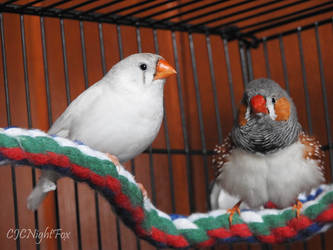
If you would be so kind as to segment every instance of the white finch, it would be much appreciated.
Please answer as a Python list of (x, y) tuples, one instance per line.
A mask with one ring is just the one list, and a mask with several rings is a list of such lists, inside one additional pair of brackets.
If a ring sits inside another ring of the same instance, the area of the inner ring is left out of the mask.
[(274, 81), (267, 79), (257, 79), (248, 84), (239, 108), (238, 115), (231, 133), (225, 140), (223, 145), (215, 147), (216, 154), (213, 161), (217, 171), (217, 175), (211, 196), (212, 208), (225, 208), (219, 194), (223, 195), (230, 206), (230, 195), (237, 198), (238, 202), (233, 208), (228, 210), (230, 214), (228, 222), (232, 223), (232, 217), (235, 212), (239, 212), (240, 202), (245, 202), (248, 207), (255, 209), (263, 206), (266, 202), (270, 201), (280, 208), (284, 208), (293, 204), (298, 218), (302, 204), (297, 199), (298, 194), (309, 191), (324, 181), (322, 170), (323, 164), (323, 153), (320, 148), (319, 142), (304, 133), (301, 126), (298, 122), (295, 105), (289, 95)]
[[(118, 158), (120, 162), (124, 162), (135, 157), (146, 149), (152, 142), (158, 133), (160, 128), (163, 116), (163, 91), (166, 77), (176, 73), (176, 72), (161, 56), (148, 53), (141, 53), (131, 55), (114, 65), (108, 73), (99, 81), (78, 96), (67, 108), (61, 116), (57, 119), (48, 132), (49, 134), (53, 134), (82, 142), (92, 148), (96, 150), (112, 154)], [(28, 198), (27, 203), (28, 208), (32, 210), (36, 210), (48, 192), (56, 189), (56, 182), (60, 175), (52, 171), (42, 171), (41, 178)], [(111, 160), (118, 164), (117, 159), (110, 155)]]

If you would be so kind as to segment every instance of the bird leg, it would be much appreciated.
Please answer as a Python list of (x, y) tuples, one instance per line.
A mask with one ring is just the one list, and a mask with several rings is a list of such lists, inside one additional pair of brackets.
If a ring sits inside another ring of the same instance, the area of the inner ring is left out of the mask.
[[(116, 156), (109, 153), (106, 153), (107, 157), (112, 161), (117, 168), (118, 172), (120, 171), (120, 167), (121, 165), (117, 157)], [(143, 185), (144, 184), (138, 183), (138, 186), (142, 193), (144, 198), (147, 198), (148, 197), (147, 192)]]
[(106, 153), (107, 157), (111, 160), (110, 161), (117, 167), (118, 173), (120, 169), (120, 165), (121, 165), (117, 157), (116, 156), (109, 153)]
[(234, 213), (237, 212), (240, 216), (240, 208), (239, 208), (242, 201), (239, 201), (238, 203), (233, 206), (233, 208), (227, 210), (227, 213), (229, 213), (229, 223), (230, 227), (232, 225), (232, 221)]
[(297, 199), (295, 204), (293, 205), (292, 209), (295, 210), (296, 210), (296, 218), (299, 218), (300, 214), (300, 211), (303, 206), (303, 203)]
[(144, 198), (147, 198), (148, 196), (147, 191), (143, 185), (144, 184), (138, 183), (138, 186), (142, 193)]

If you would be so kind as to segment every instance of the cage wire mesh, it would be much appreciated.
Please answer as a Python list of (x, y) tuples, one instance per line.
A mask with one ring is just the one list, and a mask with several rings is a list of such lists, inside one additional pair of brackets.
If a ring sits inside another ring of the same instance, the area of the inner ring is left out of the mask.
[[(333, 153), (332, 148), (333, 84), (333, 72), (331, 68), (333, 61), (333, 1), (198, 1), (189, 0), (125, 1), (68, 1), (40, 0), (34, 1), (12, 0), (0, 2), (1, 54), (0, 115), (1, 127), (14, 126), (47, 129), (73, 99), (99, 79), (120, 59), (137, 52), (149, 52), (163, 55), (176, 69), (178, 73), (176, 77), (168, 79), (165, 89), (165, 116), (159, 135), (150, 147), (142, 154), (125, 165), (146, 188), (154, 204), (168, 213), (187, 214), (197, 211), (204, 212), (209, 209), (209, 184), (213, 177), (211, 166), (212, 147), (221, 142), (231, 129), (244, 86), (252, 79), (260, 77), (272, 78), (286, 88), (293, 98), (298, 109), (299, 118), (305, 130), (317, 136), (326, 151), (326, 164), (325, 175), (328, 183), (332, 180)], [(0, 249), (154, 249), (149, 244), (136, 238), (112, 212), (108, 203), (88, 187), (65, 178), (59, 181), (58, 189), (47, 197), (38, 212), (31, 212), (26, 209), (26, 198), (34, 185), (40, 173), (34, 169), (9, 166), (0, 169), (2, 211), (0, 215)], [(273, 246), (241, 244), (216, 246), (215, 249), (333, 249), (332, 232), (327, 232), (304, 242)], [(45, 231), (56, 228), (70, 233), (70, 239), (47, 238), (40, 242), (32, 237), (18, 237), (15, 241), (5, 236), (11, 228)]]

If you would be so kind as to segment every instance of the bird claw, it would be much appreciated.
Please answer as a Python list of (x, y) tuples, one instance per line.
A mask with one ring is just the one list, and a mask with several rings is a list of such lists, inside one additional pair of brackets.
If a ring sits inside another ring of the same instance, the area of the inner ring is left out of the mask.
[(120, 165), (121, 165), (118, 158), (116, 156), (109, 153), (106, 153), (107, 156), (117, 168), (118, 172), (120, 171)]
[[(120, 170), (120, 167), (121, 165), (117, 157), (116, 156), (109, 153), (106, 153), (107, 157), (113, 162), (116, 167), (119, 173)], [(144, 198), (147, 198), (148, 197), (147, 192), (143, 185), (144, 184), (138, 183), (138, 186), (142, 193)]]
[(293, 205), (292, 210), (296, 210), (296, 218), (299, 218), (300, 217), (300, 213), (303, 206), (303, 203), (301, 201), (297, 200), (296, 202), (297, 203)]
[[(109, 153), (106, 153), (107, 157), (111, 160), (116, 167), (119, 173), (120, 170), (120, 167), (121, 165), (117, 157), (116, 156)], [(144, 184), (138, 183), (138, 186), (142, 193), (144, 198), (147, 198), (148, 196), (147, 192), (143, 185)]]
[(235, 213), (235, 212), (239, 213), (237, 214), (240, 215), (240, 207), (239, 209), (241, 202), (240, 200), (238, 203), (233, 206), (233, 208), (227, 210), (227, 213), (229, 213), (229, 225), (231, 226), (232, 224), (233, 216)]
[(144, 188), (143, 184), (139, 183), (137, 183), (137, 184), (143, 195), (144, 199), (148, 197), (147, 190)]

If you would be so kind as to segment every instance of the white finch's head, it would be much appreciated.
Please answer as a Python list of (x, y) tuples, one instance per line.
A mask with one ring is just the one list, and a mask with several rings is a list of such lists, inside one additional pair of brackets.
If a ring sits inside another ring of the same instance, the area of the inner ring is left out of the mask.
[(112, 68), (105, 77), (110, 79), (109, 81), (115, 88), (123, 90), (129, 92), (137, 92), (149, 88), (163, 88), (165, 82), (165, 78), (172, 75), (176, 73), (175, 69), (162, 57), (158, 55), (149, 53), (138, 53), (129, 56), (125, 58), (113, 66)]

